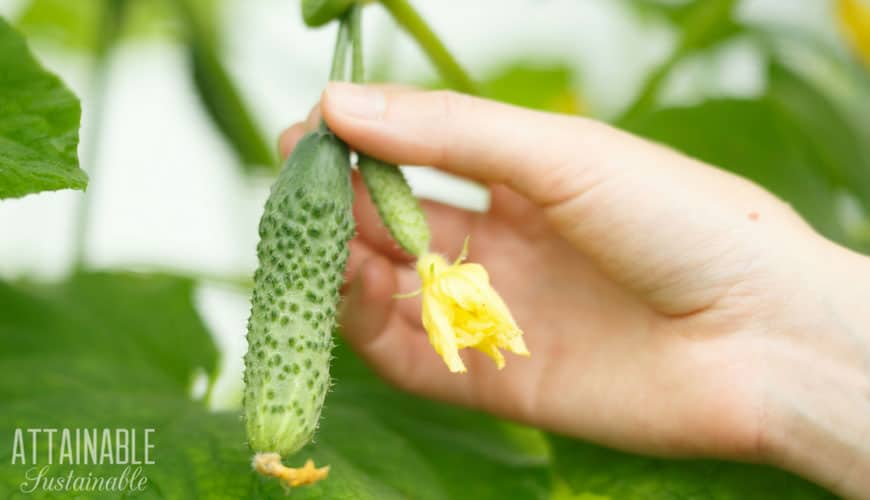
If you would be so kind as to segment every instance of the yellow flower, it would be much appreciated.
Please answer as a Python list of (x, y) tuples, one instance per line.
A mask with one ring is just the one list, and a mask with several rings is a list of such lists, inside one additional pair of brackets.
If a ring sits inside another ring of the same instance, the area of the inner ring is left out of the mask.
[(861, 56), (866, 64), (870, 64), (870, 3), (865, 0), (839, 0), (837, 4), (837, 12), (840, 24), (841, 30), (859, 56)]
[(504, 302), (491, 286), (487, 272), (481, 265), (473, 263), (463, 263), (467, 255), (468, 239), (466, 239), (461, 255), (453, 264), (448, 264), (441, 255), (431, 253), (425, 254), (418, 259), (416, 267), (422, 281), (422, 321), (431, 343), (437, 352), (444, 360), (451, 372), (465, 372), (466, 368), (458, 353), (460, 349), (470, 347), (480, 350), (492, 358), (500, 370), (506, 362), (500, 348), (525, 356), (530, 355), (522, 338), (522, 333)]

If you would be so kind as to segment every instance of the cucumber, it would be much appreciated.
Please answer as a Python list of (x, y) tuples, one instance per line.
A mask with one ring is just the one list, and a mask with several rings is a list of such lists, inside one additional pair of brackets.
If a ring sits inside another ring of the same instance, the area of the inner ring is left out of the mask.
[(244, 415), (249, 445), (256, 453), (276, 453), (283, 456), (293, 453), (310, 441), (316, 429), (326, 393), (330, 385), (329, 364), (340, 288), (348, 255), (348, 242), (354, 231), (349, 153), (345, 144), (323, 126), (318, 131), (307, 134), (297, 145), (271, 189), (259, 226), (260, 240), (257, 249), (259, 266), (255, 274), (251, 313), (247, 333), (248, 350), (245, 356), (245, 372)]
[(428, 251), (431, 238), (430, 231), (418, 200), (413, 194), (402, 172), (397, 166), (363, 155), (359, 155), (358, 166), (368, 192), (383, 222), (393, 238), (402, 248), (413, 256), (420, 257)]

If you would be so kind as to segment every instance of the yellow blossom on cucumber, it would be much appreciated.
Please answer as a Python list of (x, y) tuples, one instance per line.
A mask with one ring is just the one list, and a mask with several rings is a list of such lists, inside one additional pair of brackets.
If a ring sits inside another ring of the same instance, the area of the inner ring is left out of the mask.
[(479, 263), (463, 263), (467, 255), (468, 243), (466, 239), (461, 255), (453, 264), (449, 264), (442, 256), (434, 253), (423, 254), (418, 260), (416, 267), (422, 282), (420, 293), (422, 297), (422, 322), (432, 345), (445, 362), (452, 373), (463, 373), (467, 370), (457, 351), (466, 348), (474, 348), (486, 354), (493, 359), (499, 369), (504, 367), (505, 359), (500, 349), (506, 349), (519, 355), (530, 355), (523, 340), (521, 331), (504, 302), (490, 284), (487, 272)]
[(326, 478), (329, 472), (329, 466), (319, 468), (315, 467), (314, 462), (310, 459), (306, 461), (303, 467), (297, 468), (286, 467), (282, 464), (280, 455), (276, 453), (257, 453), (254, 457), (252, 464), (253, 468), (262, 475), (274, 477), (282, 481), (286, 487), (295, 487), (312, 484), (320, 481)]

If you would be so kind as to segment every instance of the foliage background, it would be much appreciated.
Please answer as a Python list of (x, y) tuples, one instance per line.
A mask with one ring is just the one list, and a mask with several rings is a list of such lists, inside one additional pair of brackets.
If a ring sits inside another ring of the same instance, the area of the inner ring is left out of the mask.
[[(41, 60), (82, 98), (81, 165), (91, 178), (87, 191), (50, 192), (0, 201), (0, 486), (0, 497), (12, 497), (26, 468), (6, 465), (14, 427), (156, 427), (158, 463), (145, 469), (153, 485), (144, 498), (278, 497), (281, 489), (252, 475), (237, 412), (249, 276), (255, 266), (256, 224), (277, 163), (272, 145), (280, 129), (305, 115), (325, 82), (334, 28), (307, 30), (301, 22), (296, 0), (4, 0), (0, 12), (23, 32)], [(704, 0), (697, 2), (484, 0), (473, 2), (415, 2), (489, 96), (531, 107), (600, 117), (750, 177), (790, 202), (825, 235), (863, 252), (870, 250), (870, 78), (855, 48), (846, 43), (833, 0)], [(303, 453), (334, 465), (329, 482), (292, 493), (296, 498), (826, 498), (829, 494), (785, 473), (761, 467), (706, 461), (667, 461), (627, 455), (401, 394), (383, 385), (343, 347), (337, 349), (335, 380), (317, 442)], [(376, 5), (364, 14), (370, 79), (442, 85), (419, 50)], [(474, 186), (422, 168), (408, 171), (417, 193), (479, 210), (486, 206), (485, 194)], [(81, 187), (83, 177), (75, 172), (69, 187)], [(58, 163), (75, 168), (72, 158)]]

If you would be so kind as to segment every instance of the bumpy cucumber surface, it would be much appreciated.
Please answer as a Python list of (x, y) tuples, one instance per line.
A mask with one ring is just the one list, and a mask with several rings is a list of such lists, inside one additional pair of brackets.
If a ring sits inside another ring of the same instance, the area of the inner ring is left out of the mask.
[(413, 256), (420, 256), (428, 251), (431, 237), (425, 217), (417, 199), (413, 194), (401, 170), (397, 166), (360, 154), (358, 164), (365, 185), (386, 227), (399, 245)]
[(325, 395), (329, 386), (329, 361), (339, 293), (348, 254), (348, 241), (353, 234), (352, 201), (349, 157), (347, 147), (330, 132), (324, 128), (306, 135), (297, 145), (272, 188), (259, 225), (260, 241), (257, 248), (259, 266), (255, 274), (251, 314), (248, 324), (248, 351), (245, 357), (245, 375), (244, 412), (249, 443), (255, 452), (275, 452), (285, 456), (296, 451), (310, 441), (316, 429)]

